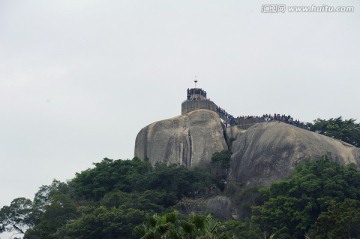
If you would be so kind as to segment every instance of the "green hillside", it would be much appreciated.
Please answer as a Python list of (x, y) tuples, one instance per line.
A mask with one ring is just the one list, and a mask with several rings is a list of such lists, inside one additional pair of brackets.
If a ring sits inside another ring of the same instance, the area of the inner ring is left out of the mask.
[[(289, 179), (276, 182), (265, 188), (256, 187), (248, 188), (227, 181), (230, 165), (231, 152), (224, 151), (213, 154), (212, 163), (190, 170), (182, 166), (158, 164), (153, 167), (147, 160), (143, 161), (137, 158), (130, 160), (114, 160), (106, 158), (89, 169), (79, 173), (71, 180), (65, 183), (55, 180), (51, 184), (40, 187), (33, 200), (22, 198), (15, 198), (9, 206), (4, 206), (0, 211), (0, 232), (9, 231), (17, 232), (26, 239), (82, 239), (183, 238), (225, 238), (254, 239), (267, 238), (278, 239), (295, 238), (319, 239), (332, 238), (360, 238), (360, 173), (354, 165), (340, 165), (325, 157), (298, 165)], [(356, 144), (358, 125), (347, 121), (342, 125), (354, 127), (350, 130), (334, 126), (342, 120), (338, 118), (327, 121), (318, 120), (311, 126), (313, 130), (322, 130), (321, 133), (344, 137), (349, 142)], [(207, 204), (212, 199), (218, 196), (231, 199), (231, 216), (219, 213), (211, 213)]]

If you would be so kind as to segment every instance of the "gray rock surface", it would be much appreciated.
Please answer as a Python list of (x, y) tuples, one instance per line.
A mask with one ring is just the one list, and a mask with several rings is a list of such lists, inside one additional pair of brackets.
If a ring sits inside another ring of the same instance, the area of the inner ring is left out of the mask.
[(247, 131), (238, 126), (234, 126), (232, 127), (227, 127), (225, 133), (227, 144), (228, 142), (229, 150), (232, 152), (234, 152), (234, 142), (236, 142), (239, 138), (240, 137)]
[(288, 178), (296, 165), (307, 160), (315, 160), (324, 155), (342, 164), (353, 163), (360, 167), (360, 149), (338, 140), (280, 122), (259, 123), (245, 130), (236, 126), (225, 128), (216, 112), (205, 110), (197, 110), (186, 114), (169, 119), (156, 122), (145, 127), (138, 133), (135, 144), (135, 155), (141, 159), (148, 158), (153, 165), (159, 162), (170, 164), (180, 164), (190, 168), (205, 162), (210, 162), (213, 153), (229, 149), (233, 152), (228, 181), (244, 186), (259, 185), (268, 185), (275, 181)]
[(354, 163), (359, 166), (360, 164), (360, 149), (341, 141), (306, 130), (280, 122), (270, 122), (257, 124), (251, 127), (234, 140), (232, 148), (233, 150), (229, 180), (234, 181), (244, 186), (257, 185), (268, 185), (272, 182), (289, 177), (296, 165), (307, 160), (315, 160), (320, 158), (321, 156), (326, 155), (333, 160), (343, 164)]
[(135, 145), (135, 156), (142, 159), (148, 158), (153, 165), (158, 162), (169, 164), (180, 164), (190, 168), (205, 162), (210, 162), (213, 153), (227, 149), (228, 147), (225, 140), (223, 126), (217, 113), (207, 110), (197, 110), (186, 114), (169, 119), (156, 122), (149, 125), (142, 129), (137, 135)]

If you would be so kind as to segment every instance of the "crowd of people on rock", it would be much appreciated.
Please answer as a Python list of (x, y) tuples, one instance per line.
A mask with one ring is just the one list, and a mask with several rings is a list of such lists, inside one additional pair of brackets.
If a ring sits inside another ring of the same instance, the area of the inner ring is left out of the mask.
[(207, 92), (201, 89), (197, 88), (189, 89), (188, 87), (187, 92), (187, 100), (206, 100), (207, 94)]
[(236, 125), (247, 124), (251, 124), (265, 122), (274, 121), (278, 121), (293, 125), (302, 128), (307, 129), (307, 127), (305, 123), (299, 121), (298, 119), (294, 120), (294, 118), (289, 115), (287, 116), (284, 114), (282, 115), (274, 113), (276, 114), (265, 114), (262, 116), (240, 116), (236, 118), (235, 119), (235, 123)]
[(265, 114), (261, 116), (239, 116), (235, 118), (234, 116), (228, 113), (222, 108), (218, 106), (217, 108), (217, 112), (224, 121), (225, 126), (242, 125), (246, 127), (247, 126), (252, 125), (256, 123), (259, 123), (273, 121), (278, 121), (282, 122), (299, 127), (304, 129), (308, 129), (307, 125), (297, 119), (294, 119), (292, 116), (283, 114), (281, 115), (276, 113), (274, 114)]
[[(294, 118), (289, 115), (282, 114), (282, 115), (276, 113), (274, 114), (265, 114), (261, 116), (239, 116), (235, 118), (234, 116), (228, 113), (221, 107), (217, 106), (217, 112), (224, 121), (224, 123), (228, 128), (228, 126), (239, 125), (247, 127), (256, 123), (259, 123), (273, 121), (278, 121), (293, 125), (301, 128), (308, 129), (305, 123), (299, 121), (298, 119), (294, 120)], [(207, 92), (199, 88), (194, 88), (192, 89), (187, 89), (187, 100), (204, 100), (209, 101), (211, 100), (206, 98)]]
[(221, 118), (226, 119), (224, 123), (225, 125), (226, 126), (241, 125), (245, 127), (250, 126), (256, 123), (259, 123), (273, 121), (278, 121), (299, 127), (304, 129), (308, 129), (307, 125), (297, 119), (294, 119), (292, 116), (283, 114), (281, 115), (276, 113), (274, 114), (265, 114), (261, 116), (239, 116), (235, 118), (235, 117), (228, 113), (223, 109), (219, 107), (218, 106), (217, 111), (221, 117)]
[(217, 112), (220, 116), (220, 117), (228, 119), (226, 120), (228, 121), (224, 123), (228, 126), (229, 125), (234, 125), (236, 124), (235, 119), (232, 115), (228, 113), (223, 109), (221, 107), (217, 107)]

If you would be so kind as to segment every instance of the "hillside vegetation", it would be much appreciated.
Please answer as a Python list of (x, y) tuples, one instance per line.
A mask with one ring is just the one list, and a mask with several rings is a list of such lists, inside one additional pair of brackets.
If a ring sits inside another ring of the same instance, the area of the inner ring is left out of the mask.
[[(298, 165), (290, 178), (273, 183), (268, 187), (257, 187), (245, 188), (227, 181), (230, 168), (231, 151), (222, 151), (214, 154), (211, 163), (190, 170), (182, 166), (158, 164), (152, 167), (149, 162), (135, 158), (131, 160), (114, 160), (106, 158), (92, 168), (76, 174), (74, 178), (67, 183), (54, 180), (52, 184), (40, 187), (33, 200), (22, 198), (15, 198), (9, 206), (4, 206), (0, 211), (0, 232), (9, 231), (17, 232), (26, 239), (91, 239), (174, 238), (251, 239), (270, 238), (274, 239), (299, 238), (315, 239), (336, 238), (360, 238), (360, 173), (353, 164), (341, 165), (325, 157)], [(230, 199), (232, 203), (232, 216), (225, 217), (210, 213), (205, 202), (217, 196), (222, 196)], [(328, 129), (322, 133), (329, 133)]]
[(332, 118), (328, 120), (323, 119), (319, 119), (315, 120), (313, 124), (308, 124), (311, 131), (315, 131), (321, 134), (338, 139), (353, 145), (360, 148), (360, 124), (356, 123), (356, 120), (354, 119), (343, 120), (341, 116), (336, 118)]
[[(221, 193), (218, 181), (222, 178), (202, 169), (187, 170), (183, 167), (159, 165), (153, 168), (148, 163), (136, 159), (130, 160), (115, 160), (105, 159), (93, 168), (77, 174), (75, 178), (68, 183), (55, 181), (50, 185), (41, 187), (33, 201), (23, 198), (14, 199), (11, 205), (1, 208), (1, 229), (13, 230), (24, 233), (24, 238), (32, 239), (89, 238), (110, 238), (114, 239), (127, 238), (255, 238), (303, 238), (360, 238), (360, 173), (352, 165), (342, 166), (325, 158), (300, 165), (296, 170), (292, 178), (274, 183), (269, 188), (255, 188), (242, 190), (232, 193), (227, 193), (232, 199), (237, 210), (244, 213), (241, 219), (218, 220), (207, 214), (188, 214), (177, 211), (177, 204), (181, 199), (188, 198), (197, 199), (208, 196), (207, 191), (209, 186), (216, 187), (217, 193)], [(199, 191), (199, 196), (193, 193)]]

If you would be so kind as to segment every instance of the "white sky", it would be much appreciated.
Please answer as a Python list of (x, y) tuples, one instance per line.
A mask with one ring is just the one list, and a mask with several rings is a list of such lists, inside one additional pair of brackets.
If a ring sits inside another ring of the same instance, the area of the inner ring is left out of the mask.
[[(135, 136), (141, 128), (155, 121), (179, 115), (181, 103), (186, 97), (186, 89), (193, 86), (194, 75), (198, 76), (200, 86), (207, 91), (210, 98), (233, 115), (261, 115), (265, 113), (285, 113), (304, 121), (341, 116), (348, 118), (360, 119), (360, 4), (359, 0), (325, 1), (251, 1), (247, 3), (237, 0), (181, 0), (176, 1), (162, 0), (147, 1), (143, 0), (96, 0), (42, 0), (0, 0), (0, 207), (21, 196), (31, 198), (41, 185), (50, 184), (54, 178), (62, 181), (73, 178), (76, 173), (91, 167), (93, 162), (100, 162), (102, 158), (125, 159), (133, 157)], [(267, 3), (294, 5), (308, 5), (355, 6), (355, 13), (261, 13), (261, 6)]]

